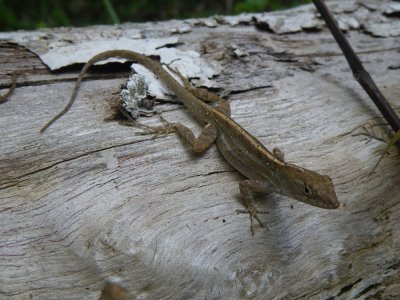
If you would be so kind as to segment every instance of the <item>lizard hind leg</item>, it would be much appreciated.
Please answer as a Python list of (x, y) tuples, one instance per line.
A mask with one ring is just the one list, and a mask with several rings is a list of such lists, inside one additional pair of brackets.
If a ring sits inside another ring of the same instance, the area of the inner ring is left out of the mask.
[(253, 218), (257, 221), (261, 227), (265, 227), (259, 218), (257, 213), (263, 213), (257, 210), (254, 201), (253, 193), (268, 193), (276, 191), (272, 184), (267, 181), (259, 180), (244, 180), (239, 183), (239, 187), (243, 202), (245, 206), (246, 210), (237, 210), (238, 213), (248, 213), (250, 216), (250, 220), (251, 224), (250, 228), (252, 235), (254, 235), (253, 224)]

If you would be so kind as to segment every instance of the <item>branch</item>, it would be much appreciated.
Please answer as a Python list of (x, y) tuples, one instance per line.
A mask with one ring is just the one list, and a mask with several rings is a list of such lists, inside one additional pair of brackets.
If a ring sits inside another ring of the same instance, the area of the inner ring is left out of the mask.
[[(312, 0), (329, 28), (347, 60), (355, 78), (367, 93), (373, 101), (394, 132), (400, 131), (400, 119), (380, 91), (368, 72), (364, 68), (360, 60), (339, 28), (336, 21), (325, 4), (323, 0)], [(396, 144), (400, 147), (400, 143)]]

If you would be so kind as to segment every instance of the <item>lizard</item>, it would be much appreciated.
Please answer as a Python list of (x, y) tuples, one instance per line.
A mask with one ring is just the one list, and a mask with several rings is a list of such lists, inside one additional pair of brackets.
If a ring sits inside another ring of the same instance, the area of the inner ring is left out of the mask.
[(111, 50), (97, 54), (88, 61), (81, 70), (69, 102), (61, 112), (52, 119), (41, 129), (41, 134), (56, 120), (68, 111), (76, 97), (81, 80), (90, 66), (97, 62), (113, 57), (117, 57), (138, 62), (151, 71), (182, 101), (184, 105), (198, 122), (203, 126), (201, 133), (196, 137), (189, 128), (179, 123), (170, 123), (162, 119), (165, 124), (161, 126), (148, 127), (154, 133), (165, 133), (176, 132), (181, 139), (192, 148), (195, 153), (201, 153), (205, 151), (215, 142), (221, 154), (229, 164), (247, 178), (239, 182), (239, 189), (245, 210), (250, 216), (251, 232), (254, 236), (253, 225), (253, 218), (257, 221), (261, 227), (265, 227), (256, 213), (260, 213), (254, 203), (254, 197), (256, 193), (277, 193), (316, 207), (327, 209), (334, 209), (340, 207), (331, 178), (326, 175), (321, 175), (316, 172), (285, 162), (281, 151), (276, 149), (271, 152), (264, 145), (230, 117), (230, 106), (227, 100), (218, 97), (214, 106), (207, 104), (206, 97), (202, 97), (196, 94), (195, 90), (189, 90), (178, 82), (159, 62), (139, 53), (126, 50)]

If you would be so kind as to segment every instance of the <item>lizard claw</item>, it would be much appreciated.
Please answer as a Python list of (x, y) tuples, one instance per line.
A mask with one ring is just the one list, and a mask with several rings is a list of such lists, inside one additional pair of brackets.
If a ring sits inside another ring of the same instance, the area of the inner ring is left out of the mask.
[(153, 135), (151, 139), (155, 139), (160, 136), (166, 135), (175, 131), (174, 124), (175, 123), (171, 123), (164, 119), (161, 115), (157, 115), (157, 116), (163, 124), (164, 125), (158, 126), (151, 126), (147, 125), (134, 121), (131, 120), (123, 122), (124, 125), (129, 126), (136, 127), (142, 129), (142, 131), (135, 134), (138, 135)]
[(265, 226), (259, 218), (257, 214), (258, 213), (267, 213), (263, 211), (259, 211), (253, 207), (254, 208), (248, 208), (244, 210), (236, 210), (237, 214), (241, 213), (245, 213), (250, 215), (250, 228), (252, 236), (254, 236), (253, 223), (253, 219), (254, 219), (259, 223), (260, 227), (269, 229), (269, 227)]
[(161, 115), (156, 115), (163, 124), (162, 126), (149, 127), (155, 133), (152, 138), (153, 139), (157, 138), (159, 136), (163, 136), (173, 132), (175, 132), (174, 124), (169, 122)]

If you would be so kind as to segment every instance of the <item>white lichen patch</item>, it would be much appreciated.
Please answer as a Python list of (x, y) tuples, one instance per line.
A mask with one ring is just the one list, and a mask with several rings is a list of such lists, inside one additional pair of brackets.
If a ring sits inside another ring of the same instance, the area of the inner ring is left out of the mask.
[[(175, 101), (174, 94), (158, 79), (157, 75), (153, 73), (139, 63), (133, 63), (131, 67), (132, 69), (132, 74), (129, 78), (125, 86), (121, 91), (121, 107), (128, 113), (131, 118), (135, 119), (141, 115), (147, 115), (152, 114), (151, 107), (147, 107), (143, 105), (148, 96), (160, 100), (164, 100)], [(196, 86), (209, 87), (217, 87), (215, 83), (210, 78), (220, 73), (220, 66), (216, 63), (211, 64), (200, 57), (200, 54), (194, 51), (183, 51), (173, 48), (162, 48), (157, 51), (161, 64), (165, 65), (164, 69), (172, 75), (177, 81), (182, 83), (180, 78), (173, 72), (169, 69), (178, 70), (181, 75), (189, 79), (193, 79), (192, 81)]]
[(148, 86), (144, 76), (137, 74), (132, 74), (124, 86), (121, 90), (120, 95), (120, 109), (132, 119), (137, 119), (141, 115), (146, 115), (151, 114), (151, 111), (145, 107), (143, 107), (143, 102), (147, 97), (147, 90)]

